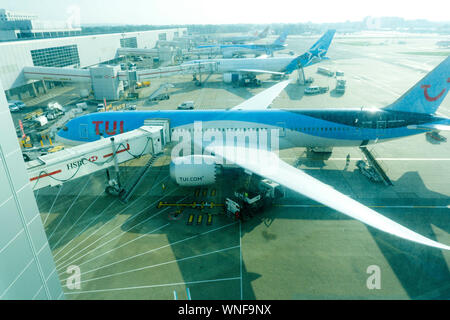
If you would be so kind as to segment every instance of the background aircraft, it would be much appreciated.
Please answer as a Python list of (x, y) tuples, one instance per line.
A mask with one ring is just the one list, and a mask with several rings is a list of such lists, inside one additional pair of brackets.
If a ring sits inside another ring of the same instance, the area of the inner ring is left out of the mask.
[[(244, 137), (273, 129), (277, 130), (279, 139), (279, 148), (323, 146), (329, 147), (365, 145), (436, 130), (450, 130), (450, 119), (434, 115), (450, 88), (450, 56), (446, 59), (402, 96), (386, 108), (311, 110), (283, 110), (267, 109), (273, 100), (290, 81), (281, 82), (233, 108), (231, 110), (153, 111), (111, 112), (85, 115), (70, 121), (58, 134), (63, 139), (79, 142), (94, 141), (100, 139), (100, 134), (110, 136), (120, 133), (117, 129), (108, 132), (108, 128), (116, 128), (119, 122), (122, 131), (133, 130), (143, 125), (145, 119), (160, 118), (170, 119), (172, 134), (179, 128), (191, 135), (195, 135), (195, 122), (201, 122), (200, 133), (211, 129), (218, 133), (235, 132), (236, 136)], [(201, 148), (200, 163), (192, 162), (192, 156), (183, 156), (175, 159), (186, 158), (187, 162), (179, 165), (180, 161), (173, 160), (171, 167), (171, 177), (180, 185), (200, 185), (202, 180), (190, 178), (204, 173), (222, 161), (231, 162), (248, 171), (269, 179), (327, 206), (378, 229), (405, 239), (433, 247), (450, 250), (450, 247), (427, 238), (387, 218), (283, 161), (274, 153), (260, 146), (238, 146), (225, 140), (222, 144), (214, 142)], [(204, 180), (215, 181), (215, 172), (213, 177)], [(212, 156), (216, 162), (210, 162)]]
[(286, 48), (285, 42), (287, 37), (287, 33), (285, 30), (272, 44), (245, 44), (223, 45), (201, 45), (196, 47), (199, 51), (216, 53), (215, 52), (222, 54), (223, 58), (232, 58), (236, 55), (249, 54), (261, 55), (263, 54), (272, 55), (274, 51), (282, 50)]
[(253, 41), (266, 38), (269, 30), (269, 26), (267, 26), (264, 30), (254, 35), (229, 36), (219, 37), (216, 39), (221, 43), (225, 43), (242, 44), (246, 42)]
[(270, 57), (262, 59), (258, 58), (226, 59), (209, 59), (195, 60), (183, 63), (183, 65), (187, 65), (202, 62), (216, 62), (218, 66), (216, 73), (224, 74), (224, 81), (228, 83), (231, 82), (238, 81), (245, 78), (253, 78), (258, 74), (273, 74), (280, 75), (289, 74), (300, 67), (307, 67), (324, 59), (335, 33), (335, 30), (329, 30), (305, 53), (296, 57)]

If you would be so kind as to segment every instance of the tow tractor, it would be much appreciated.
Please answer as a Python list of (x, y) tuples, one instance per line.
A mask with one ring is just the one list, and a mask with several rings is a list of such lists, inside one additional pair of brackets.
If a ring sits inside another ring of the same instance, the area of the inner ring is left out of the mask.
[(240, 189), (235, 192), (233, 197), (226, 198), (224, 209), (225, 209), (225, 214), (231, 218), (239, 219), (245, 221), (249, 219), (258, 213), (271, 206), (274, 200), (275, 199), (281, 197), (280, 185), (267, 179), (262, 179), (259, 183), (256, 191), (252, 191), (245, 188)]

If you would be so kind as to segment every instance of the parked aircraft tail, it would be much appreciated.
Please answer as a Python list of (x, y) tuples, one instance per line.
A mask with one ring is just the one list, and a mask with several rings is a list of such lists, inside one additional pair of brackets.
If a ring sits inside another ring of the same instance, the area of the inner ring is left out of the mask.
[(387, 110), (431, 114), (435, 113), (450, 90), (450, 56), (449, 56), (404, 94), (393, 103), (385, 108)]
[(266, 38), (269, 30), (269, 26), (267, 26), (263, 31), (259, 33), (257, 37), (260, 39), (262, 39)]
[(286, 40), (288, 32), (286, 31), (284, 31), (273, 43), (273, 45), (277, 46), (281, 46), (285, 45)]
[(326, 54), (333, 38), (336, 30), (330, 29), (305, 53), (293, 59), (289, 65), (286, 68), (285, 72), (289, 74), (300, 67), (305, 67), (318, 62), (323, 59), (327, 59)]

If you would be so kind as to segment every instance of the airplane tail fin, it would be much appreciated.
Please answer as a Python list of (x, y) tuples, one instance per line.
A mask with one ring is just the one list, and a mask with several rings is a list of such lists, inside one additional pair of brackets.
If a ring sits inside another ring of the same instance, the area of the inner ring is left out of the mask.
[(308, 51), (309, 52), (314, 56), (319, 58), (323, 58), (326, 54), (334, 36), (336, 31), (335, 29), (330, 29), (315, 43), (313, 45)]
[(286, 68), (285, 73), (291, 73), (300, 67), (305, 67), (318, 62), (324, 59), (327, 59), (326, 54), (336, 31), (335, 29), (330, 29), (305, 53), (293, 59), (289, 65)]
[(269, 26), (267, 26), (263, 31), (258, 34), (258, 38), (261, 39), (266, 38), (269, 30)]
[(449, 91), (450, 91), (450, 56), (449, 56), (410, 89), (393, 103), (384, 108), (387, 110), (430, 114), (434, 114), (437, 110)]
[(273, 45), (280, 46), (286, 45), (285, 44), (288, 32), (286, 31), (284, 31), (273, 43)]

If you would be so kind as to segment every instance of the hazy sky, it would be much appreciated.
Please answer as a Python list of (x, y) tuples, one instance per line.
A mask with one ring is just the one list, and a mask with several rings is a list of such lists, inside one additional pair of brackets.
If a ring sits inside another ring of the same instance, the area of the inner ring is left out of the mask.
[(450, 21), (450, 1), (440, 0), (373, 0), (369, 1), (363, 0), (270, 0), (156, 0), (72, 0), (0, 0), (0, 7), (13, 11), (20, 11), (38, 14), (41, 20), (67, 20), (71, 16), (76, 19), (79, 13), (81, 24), (103, 23), (114, 24), (152, 24), (156, 25), (173, 24), (216, 24), (249, 23), (261, 24), (282, 22), (286, 23), (307, 22), (342, 22), (347, 20), (354, 21), (362, 20), (365, 16), (398, 16), (407, 19), (427, 19), (433, 21)]

